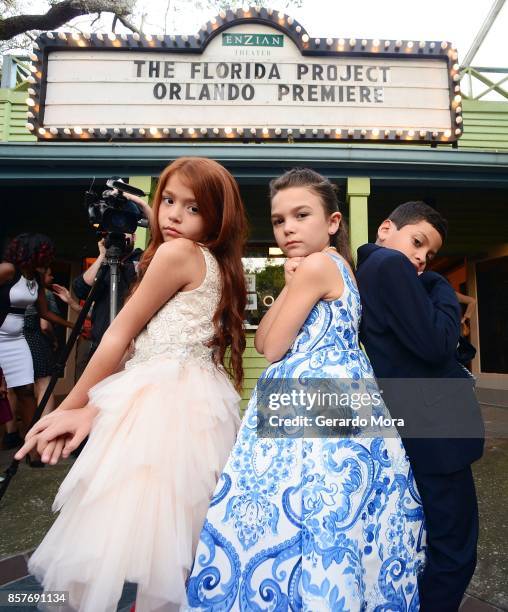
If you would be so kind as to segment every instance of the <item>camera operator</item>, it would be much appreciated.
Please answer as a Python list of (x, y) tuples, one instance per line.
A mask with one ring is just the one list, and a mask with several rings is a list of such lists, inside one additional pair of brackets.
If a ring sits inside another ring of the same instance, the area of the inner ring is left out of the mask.
[[(110, 323), (110, 273), (108, 268), (105, 273), (103, 281), (97, 291), (91, 315), (91, 344), (88, 359), (92, 356)], [(141, 249), (134, 249), (135, 234), (126, 234), (126, 249), (119, 266), (118, 301), (119, 309), (123, 306), (124, 300), (128, 293), (130, 287), (136, 278), (137, 265), (143, 253)], [(80, 299), (86, 299), (92, 285), (93, 285), (99, 269), (105, 260), (106, 250), (103, 238), (98, 242), (99, 256), (91, 267), (73, 281), (73, 289), (76, 296)]]

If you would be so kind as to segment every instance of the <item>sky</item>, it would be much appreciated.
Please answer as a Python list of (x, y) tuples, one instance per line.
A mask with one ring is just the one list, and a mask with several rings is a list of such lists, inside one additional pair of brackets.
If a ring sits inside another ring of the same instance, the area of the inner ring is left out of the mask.
[[(285, 9), (314, 37), (326, 37), (431, 40), (447, 40), (458, 46), (459, 64), (466, 54), (495, 0), (348, 0), (303, 0), (302, 7)], [(133, 23), (139, 26), (141, 14), (145, 13), (143, 31), (147, 33), (164, 33), (164, 24), (166, 16), (166, 33), (195, 34), (204, 23), (216, 14), (215, 10), (196, 10), (195, 0), (137, 0)], [(474, 66), (508, 67), (508, 4), (507, 0), (473, 62)], [(19, 0), (19, 4), (27, 12), (45, 12), (49, 6), (46, 0)], [(285, 0), (252, 0), (250, 4), (257, 4), (278, 9), (286, 4)], [(108, 13), (103, 16), (93, 29), (100, 25), (102, 31), (109, 31), (113, 17)], [(80, 30), (89, 30), (90, 17), (74, 19)], [(121, 25), (116, 31), (122, 31)], [(167, 11), (168, 4), (172, 10)], [(206, 5), (206, 0), (200, 2)]]
[[(285, 11), (298, 20), (311, 36), (322, 37), (411, 39), (418, 40), (447, 40), (457, 45), (460, 61), (465, 55), (493, 4), (495, 0), (355, 0), (347, 2), (340, 0), (304, 0), (301, 8), (291, 8)], [(473, 65), (508, 68), (508, 2), (504, 4), (488, 36), (474, 60)], [(179, 16), (178, 29), (183, 33), (194, 33), (215, 11), (200, 14), (194, 10), (184, 11)], [(157, 25), (163, 23), (167, 0), (149, 0), (140, 2), (147, 14), (147, 24), (158, 30)], [(282, 4), (276, 0), (271, 3), (258, 3), (277, 8)]]

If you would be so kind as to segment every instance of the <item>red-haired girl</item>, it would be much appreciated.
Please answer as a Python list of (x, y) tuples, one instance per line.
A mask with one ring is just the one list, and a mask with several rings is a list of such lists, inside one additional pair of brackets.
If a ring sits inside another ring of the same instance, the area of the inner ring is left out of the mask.
[[(53, 506), (61, 513), (30, 561), (29, 568), (47, 590), (70, 591), (70, 606), (82, 611), (115, 610), (125, 580), (137, 583), (137, 611), (167, 609), (185, 602), (185, 583), (212, 492), (233, 444), (239, 424), (237, 391), (242, 383), (242, 355), (245, 345), (243, 321), (246, 293), (241, 258), (246, 235), (245, 213), (236, 181), (221, 165), (209, 159), (188, 157), (175, 160), (161, 174), (154, 199), (152, 239), (139, 265), (140, 279), (123, 309), (111, 324), (83, 375), (60, 407), (33, 427), (18, 458), (35, 446), (45, 462), (53, 464), (76, 448), (88, 433), (90, 439), (61, 486)], [(134, 353), (122, 371), (115, 373), (134, 338)], [(229, 347), (228, 367), (234, 386), (227, 377), (225, 353)]]

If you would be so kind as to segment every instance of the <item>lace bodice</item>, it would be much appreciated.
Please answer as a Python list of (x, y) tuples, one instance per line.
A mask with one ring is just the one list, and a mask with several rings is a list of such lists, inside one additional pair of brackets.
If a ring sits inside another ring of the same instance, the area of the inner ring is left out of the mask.
[(206, 265), (205, 277), (201, 285), (192, 290), (178, 292), (156, 313), (135, 340), (133, 357), (126, 363), (126, 368), (162, 356), (183, 360), (196, 359), (200, 360), (204, 366), (215, 367), (212, 360), (212, 349), (205, 345), (213, 338), (214, 330), (212, 319), (220, 299), (221, 277), (218, 263), (208, 249), (200, 246)]

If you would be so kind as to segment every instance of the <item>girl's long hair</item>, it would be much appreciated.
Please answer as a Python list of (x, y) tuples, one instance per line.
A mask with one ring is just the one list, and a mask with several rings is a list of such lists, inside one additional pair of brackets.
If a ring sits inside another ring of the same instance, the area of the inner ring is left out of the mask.
[[(320, 199), (326, 215), (330, 215), (335, 212), (340, 212), (341, 204), (338, 199), (338, 188), (326, 178), (312, 169), (306, 168), (293, 168), (270, 182), (270, 200), (280, 191), (288, 188), (297, 187), (306, 187), (317, 195)], [(350, 245), (347, 224), (342, 216), (338, 230), (334, 235), (330, 236), (330, 245), (336, 248), (338, 252), (349, 264), (354, 272), (355, 267)]]
[[(153, 258), (158, 247), (164, 242), (158, 221), (158, 217), (163, 191), (169, 178), (175, 174), (192, 190), (204, 221), (205, 235), (201, 243), (207, 247), (217, 260), (221, 274), (222, 289), (220, 300), (213, 318), (214, 336), (210, 344), (214, 351), (214, 359), (217, 364), (222, 364), (230, 374), (237, 390), (241, 389), (243, 379), (242, 356), (245, 349), (245, 335), (243, 326), (244, 312), (246, 304), (246, 290), (244, 273), (241, 259), (247, 236), (247, 226), (245, 210), (236, 181), (226, 169), (216, 162), (207, 158), (191, 157), (183, 157), (174, 161), (164, 169), (159, 178), (153, 201), (153, 218), (151, 228), (151, 240), (138, 266), (138, 280), (133, 289), (135, 290)], [(229, 360), (226, 360), (226, 352), (229, 346), (230, 350)]]

